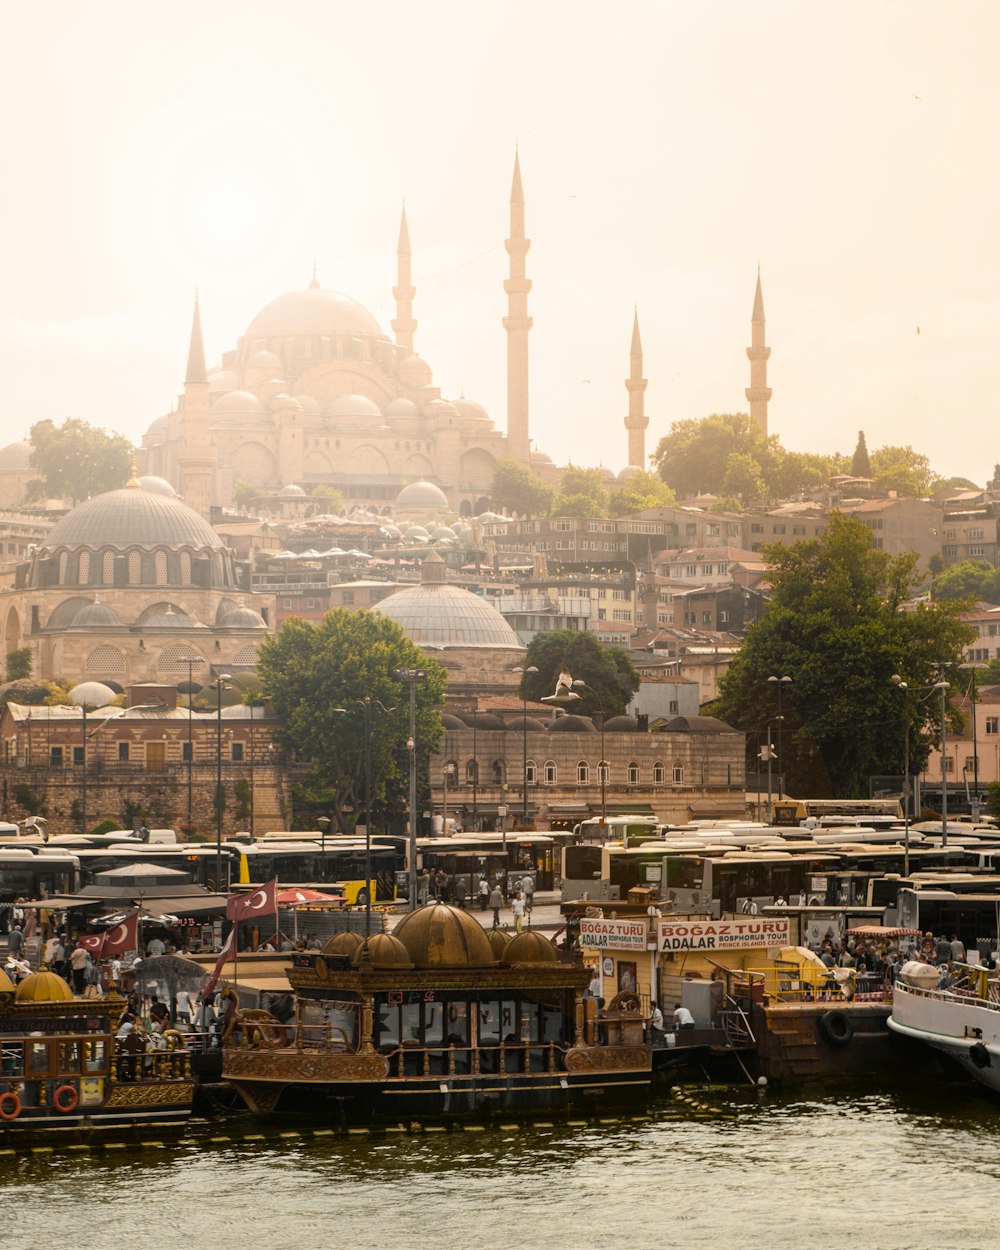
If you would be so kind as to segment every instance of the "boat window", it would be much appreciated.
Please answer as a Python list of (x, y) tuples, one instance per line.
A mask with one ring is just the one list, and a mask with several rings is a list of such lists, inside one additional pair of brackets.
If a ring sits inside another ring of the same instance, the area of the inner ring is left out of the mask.
[(80, 1071), (81, 1064), (80, 1051), (80, 1044), (77, 1039), (61, 1042), (60, 1047), (59, 1071), (63, 1073), (76, 1073)]
[(27, 1070), (29, 1075), (47, 1074), (49, 1069), (48, 1043), (44, 1042), (29, 1042), (27, 1050)]
[(543, 1043), (554, 1042), (562, 1042), (563, 1026), (562, 1012), (543, 1007), (541, 1011), (542, 1017), (542, 1032), (541, 1039)]
[(423, 1003), (424, 1015), (424, 1040), (426, 1045), (430, 1046), (444, 1044), (444, 1005), (436, 1002)]
[(355, 1010), (351, 1005), (342, 1003), (330, 1003), (328, 1017), (331, 1028), (331, 1040), (334, 1045), (343, 1044), (350, 1046), (355, 1046), (355, 1028), (356, 1014)]
[(84, 1051), (84, 1063), (86, 1072), (103, 1072), (106, 1068), (106, 1045), (104, 1041), (90, 1041), (85, 1044)]
[(401, 1020), (400, 1037), (402, 1042), (410, 1042), (419, 1043), (420, 1035), (421, 1003), (407, 1003), (400, 1007)]
[(400, 1035), (399, 1005), (383, 1003), (379, 1005), (379, 1017), (377, 1033), (377, 1043), (378, 1047), (389, 1046), (399, 1045)]
[(502, 1041), (509, 1043), (517, 1040), (516, 1025), (516, 1003), (512, 1000), (489, 1000), (479, 1004), (479, 1039), (482, 1044), (496, 1044)]
[(537, 1042), (539, 1038), (539, 1008), (537, 1003), (527, 1002), (521, 1002), (521, 1017), (522, 1025), (521, 1036), (525, 1036), (529, 1042)]
[(468, 1011), (466, 1002), (450, 1002), (447, 1008), (447, 1042), (457, 1044), (468, 1044)]
[(23, 1052), (21, 1043), (4, 1043), (2, 1050), (2, 1061), (0, 1061), (0, 1072), (4, 1076), (19, 1076), (23, 1074)]

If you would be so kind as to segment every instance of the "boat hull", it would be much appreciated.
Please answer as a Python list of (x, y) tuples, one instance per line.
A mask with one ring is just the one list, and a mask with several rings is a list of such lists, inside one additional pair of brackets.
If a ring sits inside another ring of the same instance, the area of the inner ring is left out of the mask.
[(1000, 1094), (1000, 1012), (996, 1004), (971, 996), (956, 995), (946, 991), (928, 992), (897, 985), (894, 991), (892, 1013), (888, 1021), (889, 1028), (898, 1034), (916, 1039), (950, 1058), (979, 1083)]

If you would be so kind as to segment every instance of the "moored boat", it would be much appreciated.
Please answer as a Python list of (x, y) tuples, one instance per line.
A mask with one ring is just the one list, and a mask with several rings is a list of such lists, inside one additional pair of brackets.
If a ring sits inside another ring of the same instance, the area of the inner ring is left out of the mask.
[(484, 1115), (494, 1111), (557, 1109), (605, 1097), (645, 1091), (651, 1080), (651, 1049), (645, 1040), (638, 996), (622, 993), (596, 1018), (596, 1001), (585, 996), (592, 974), (572, 952), (560, 951), (543, 935), (531, 929), (513, 937), (496, 929), (490, 935), (463, 909), (431, 903), (404, 916), (391, 935), (337, 934), (321, 952), (298, 952), (288, 975), (295, 994), (295, 1017), (285, 1025), (263, 1012), (232, 1009), (224, 1025), (223, 1075), (257, 1114), (301, 1108), (336, 1118)]
[(116, 1037), (126, 1001), (116, 993), (96, 998), (75, 998), (68, 983), (51, 971), (37, 971), (16, 986), (0, 971), (0, 1140), (26, 1132), (57, 1130), (129, 1129), (143, 1123), (181, 1123), (189, 1117), (194, 1093), (189, 1057), (180, 1034), (163, 1036), (164, 1049), (150, 1052), (139, 1034)]
[(939, 988), (940, 974), (936, 968), (916, 962), (903, 965), (893, 987), (893, 1006), (888, 1025), (895, 1033), (918, 1039), (954, 1060), (976, 1080), (1000, 1093), (1000, 980), (990, 978), (987, 968), (980, 966), (955, 965), (947, 988)]

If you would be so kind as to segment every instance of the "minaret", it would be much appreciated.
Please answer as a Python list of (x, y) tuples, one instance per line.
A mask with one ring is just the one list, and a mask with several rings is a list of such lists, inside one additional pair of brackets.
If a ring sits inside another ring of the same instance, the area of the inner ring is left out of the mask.
[(510, 202), (510, 237), (506, 239), (505, 246), (510, 258), (508, 279), (503, 284), (508, 297), (508, 314), (502, 321), (507, 334), (507, 409), (507, 451), (510, 456), (526, 465), (529, 461), (528, 335), (533, 321), (527, 314), (527, 298), (532, 283), (527, 279), (525, 261), (531, 242), (525, 237), (524, 214), (524, 200), (518, 156), (516, 151)]
[(765, 317), (759, 266), (758, 271), (752, 318), (751, 346), (747, 348), (747, 356), (751, 363), (750, 379), (751, 385), (744, 391), (750, 406), (750, 416), (766, 438), (768, 434), (768, 417), (767, 406), (773, 392), (767, 385), (767, 364), (771, 349), (765, 345)]
[(208, 444), (208, 382), (197, 292), (195, 304), (182, 405), (178, 457), (180, 473), (180, 494), (188, 505), (207, 518), (211, 507), (217, 460), (215, 449)]
[(645, 469), (644, 433), (650, 421), (644, 412), (644, 394), (648, 381), (642, 377), (643, 362), (641, 342), (636, 308), (634, 319), (630, 351), (630, 373), (625, 383), (629, 398), (629, 410), (624, 422), (628, 432), (628, 465)]
[(416, 292), (411, 280), (411, 251), (404, 203), (402, 213), (397, 252), (397, 285), (392, 289), (397, 307), (397, 315), (391, 324), (396, 336), (396, 343), (404, 352), (406, 357), (414, 354), (413, 336), (418, 323), (412, 317), (412, 302)]

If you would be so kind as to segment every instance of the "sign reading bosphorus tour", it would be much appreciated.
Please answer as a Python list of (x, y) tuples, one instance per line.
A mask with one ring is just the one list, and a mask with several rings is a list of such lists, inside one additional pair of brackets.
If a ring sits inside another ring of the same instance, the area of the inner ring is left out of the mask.
[(706, 921), (694, 921), (686, 923), (660, 923), (659, 928), (659, 948), (663, 951), (710, 951), (761, 949), (786, 946), (788, 942), (789, 924), (787, 918), (754, 920)]
[(612, 949), (630, 951), (643, 951), (647, 950), (648, 932), (646, 921), (610, 920), (583, 918), (580, 922), (581, 945), (593, 949)]

